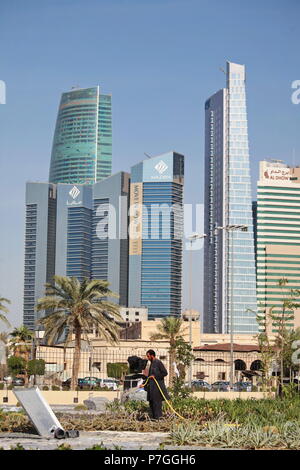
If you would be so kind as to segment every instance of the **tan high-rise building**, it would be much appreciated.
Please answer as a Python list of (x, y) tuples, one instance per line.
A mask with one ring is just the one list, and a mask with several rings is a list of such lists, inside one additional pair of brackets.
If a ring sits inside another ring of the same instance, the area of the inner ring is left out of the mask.
[[(269, 332), (278, 330), (279, 321), (283, 314), (283, 300), (289, 298), (291, 289), (300, 289), (300, 167), (291, 167), (278, 160), (260, 161), (260, 171), (257, 196), (257, 282), (258, 312), (267, 319), (266, 325)], [(287, 326), (296, 327), (300, 326), (300, 309), (294, 309), (294, 319), (287, 322)], [(269, 312), (279, 317), (276, 322), (272, 321)], [(290, 309), (284, 313), (291, 318)]]

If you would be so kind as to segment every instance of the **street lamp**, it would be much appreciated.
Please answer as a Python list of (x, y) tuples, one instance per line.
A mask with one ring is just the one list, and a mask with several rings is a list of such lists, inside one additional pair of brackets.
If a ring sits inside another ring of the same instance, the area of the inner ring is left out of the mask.
[[(234, 355), (233, 346), (234, 342), (233, 333), (234, 328), (233, 321), (233, 271), (234, 266), (233, 247), (233, 231), (239, 231), (248, 232), (248, 226), (246, 225), (230, 224), (225, 226), (217, 226), (215, 230), (215, 235), (217, 235), (218, 230), (224, 230), (231, 233), (230, 241), (231, 255), (231, 268), (230, 291), (230, 348), (230, 387), (233, 388), (234, 374)], [(227, 319), (229, 316), (229, 311), (227, 306)]]
[[(190, 308), (189, 317), (189, 344), (192, 349), (192, 322), (191, 318), (192, 314), (192, 259), (193, 243), (197, 240), (205, 238), (208, 235), (204, 234), (194, 233), (192, 235), (187, 238), (190, 242), (190, 253), (189, 274), (189, 304)], [(189, 374), (188, 379), (189, 387), (191, 387), (192, 377), (192, 364), (190, 364), (189, 370)]]

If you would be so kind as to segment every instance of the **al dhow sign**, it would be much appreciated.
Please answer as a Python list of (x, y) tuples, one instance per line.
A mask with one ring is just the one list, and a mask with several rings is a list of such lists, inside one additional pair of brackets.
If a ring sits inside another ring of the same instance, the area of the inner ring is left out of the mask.
[(266, 167), (263, 174), (264, 179), (268, 180), (279, 181), (289, 181), (291, 176), (290, 170), (289, 168), (271, 167)]

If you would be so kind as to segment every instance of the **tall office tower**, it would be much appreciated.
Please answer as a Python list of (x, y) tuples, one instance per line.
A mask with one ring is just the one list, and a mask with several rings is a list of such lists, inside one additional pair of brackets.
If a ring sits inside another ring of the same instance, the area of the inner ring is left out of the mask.
[(49, 178), (49, 182), (56, 183), (85, 184), (93, 184), (111, 175), (112, 157), (112, 128), (111, 105), (111, 95), (101, 94), (99, 86), (83, 89), (75, 89), (69, 92), (63, 93), (61, 97), (53, 142)]
[(145, 160), (131, 168), (130, 201), (129, 258), (129, 306), (144, 306), (148, 307), (149, 318), (172, 316), (179, 316), (181, 312), (182, 279), (183, 197), (184, 169), (184, 156), (174, 152), (171, 152)]
[(55, 272), (55, 265), (54, 258), (56, 238), (56, 185), (45, 183), (27, 183), (26, 188), (25, 254), (24, 267), (24, 288), (23, 311), (23, 324), (29, 328), (34, 329), (37, 316), (35, 309), (36, 300), (44, 295), (44, 284), (50, 281)]
[(43, 296), (45, 291), (44, 284), (51, 281), (54, 274), (65, 276), (75, 276), (81, 281), (86, 277), (92, 279), (100, 279), (107, 280), (110, 284), (110, 289), (120, 296), (113, 300), (121, 305), (127, 305), (128, 267), (128, 240), (127, 236), (128, 212), (129, 174), (121, 172), (93, 185), (79, 185), (36, 183), (27, 183), (26, 200), (25, 276), (24, 303), (24, 324), (33, 329), (38, 316), (34, 309), (37, 299)]
[[(245, 66), (228, 62), (226, 74), (227, 81), (226, 88), (219, 91), (210, 97), (205, 104), (205, 231), (206, 235), (204, 249), (204, 333), (230, 333), (231, 318), (233, 322), (232, 331), (238, 333), (249, 333), (257, 331), (256, 314), (257, 309), (255, 263), (251, 194), (245, 87)], [(229, 230), (231, 225), (246, 225), (249, 231)], [(227, 229), (220, 229), (216, 227), (226, 227)]]
[[(300, 289), (300, 167), (292, 168), (278, 160), (260, 161), (260, 172), (257, 195), (257, 289), (259, 314), (263, 316), (267, 315), (265, 325), (272, 331), (278, 330), (278, 324), (270, 319), (269, 314), (271, 307), (274, 315), (282, 316), (282, 303), (284, 298), (288, 297), (290, 289)], [(290, 322), (290, 326), (300, 327), (300, 309), (296, 309), (295, 314), (295, 320)], [(287, 280), (279, 287), (279, 280)]]

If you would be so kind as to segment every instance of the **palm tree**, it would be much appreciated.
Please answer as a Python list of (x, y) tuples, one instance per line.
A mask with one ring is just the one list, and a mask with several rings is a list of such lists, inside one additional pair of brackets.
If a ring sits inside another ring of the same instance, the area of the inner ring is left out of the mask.
[(26, 364), (24, 372), (25, 383), (29, 382), (28, 381), (27, 366), (32, 348), (33, 332), (23, 325), (14, 329), (10, 334), (9, 348), (12, 349), (14, 357), (15, 356), (23, 358)]
[[(6, 332), (0, 332), (0, 379), (2, 380), (6, 373), (7, 366), (8, 348), (8, 333)], [(2, 344), (2, 355), (1, 352), (1, 342)]]
[(96, 327), (100, 336), (111, 343), (116, 343), (119, 338), (118, 332), (119, 327), (114, 320), (123, 321), (119, 311), (119, 306), (106, 300), (106, 298), (117, 296), (108, 288), (109, 282), (101, 280), (90, 280), (86, 278), (81, 282), (76, 277), (68, 277), (55, 275), (53, 278), (54, 283), (46, 283), (46, 296), (38, 300), (37, 307), (38, 311), (44, 310), (53, 312), (38, 321), (45, 329), (45, 333), (44, 338), (47, 344), (53, 344), (59, 339), (64, 332), (67, 332), (66, 344), (69, 342), (74, 333), (75, 339), (75, 348), (73, 360), (72, 373), (71, 388), (75, 389), (77, 385), (80, 361), (81, 345), (81, 339), (84, 334), (87, 338), (87, 332)]
[(10, 334), (11, 338), (10, 343), (10, 347), (13, 351), (13, 354), (17, 356), (22, 356), (28, 361), (30, 352), (32, 347), (32, 341), (34, 333), (25, 326), (21, 326), (14, 329)]
[(4, 302), (10, 304), (10, 301), (7, 299), (3, 297), (0, 297), (0, 320), (6, 324), (9, 328), (11, 326), (9, 321), (7, 320), (6, 316), (2, 313), (1, 312), (7, 313), (9, 312), (8, 308), (4, 305)]
[(174, 364), (176, 356), (176, 349), (177, 341), (182, 338), (183, 333), (188, 328), (183, 328), (183, 322), (182, 318), (172, 317), (164, 317), (157, 326), (157, 332), (152, 334), (150, 338), (152, 341), (164, 339), (167, 339), (170, 345), (169, 354), (169, 374), (170, 376), (169, 383), (172, 384), (175, 375), (174, 370)]

